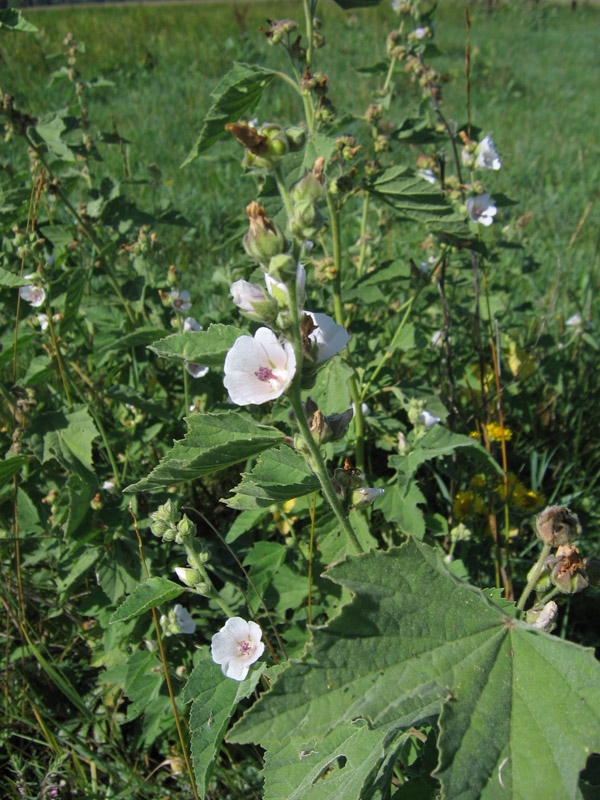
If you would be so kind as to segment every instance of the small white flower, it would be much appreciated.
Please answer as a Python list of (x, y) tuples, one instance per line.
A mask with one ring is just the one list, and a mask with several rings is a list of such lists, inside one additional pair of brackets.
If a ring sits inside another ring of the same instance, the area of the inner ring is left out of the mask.
[(432, 184), (436, 184), (437, 180), (434, 172), (430, 167), (425, 169), (421, 170), (416, 173), (419, 177), (428, 182)]
[(186, 290), (179, 291), (174, 289), (170, 294), (172, 301), (173, 308), (179, 313), (183, 313), (191, 307), (191, 294)]
[(428, 430), (434, 426), (442, 420), (438, 417), (425, 410), (420, 413), (418, 421), (422, 424), (424, 424), (426, 429)]
[(176, 604), (173, 609), (176, 623), (179, 629), (179, 632), (185, 634), (193, 634), (196, 629), (196, 625), (188, 611), (179, 604)]
[[(367, 403), (363, 402), (361, 404), (361, 409), (363, 416), (366, 416), (370, 414), (370, 408)], [(356, 405), (353, 401), (352, 405), (352, 409), (354, 414), (356, 414)]]
[(263, 304), (266, 300), (264, 290), (259, 286), (244, 280), (236, 280), (229, 289), (236, 306), (242, 311), (248, 314), (256, 314), (255, 304)]
[(434, 347), (442, 343), (443, 335), (443, 331), (439, 330), (434, 332), (431, 338), (431, 343)]
[(229, 618), (219, 632), (213, 635), (211, 643), (211, 653), (213, 661), (221, 666), (224, 676), (240, 681), (245, 679), (251, 665), (261, 657), (264, 651), (264, 643), (260, 642), (262, 635), (261, 629), (254, 621), (247, 621), (239, 617)]
[(209, 372), (209, 368), (210, 367), (194, 363), (186, 362), (184, 366), (186, 370), (192, 377), (197, 378), (202, 378)]
[(482, 224), (487, 227), (492, 224), (494, 216), (497, 212), (497, 208), (493, 203), (488, 192), (468, 198), (466, 208), (470, 218), (474, 221)]
[(303, 313), (310, 316), (317, 327), (310, 333), (308, 337), (317, 348), (316, 363), (322, 363), (337, 354), (345, 347), (349, 340), (350, 336), (346, 329), (337, 323), (329, 316), (321, 313), (306, 311)]
[(39, 313), (36, 315), (36, 319), (42, 331), (44, 331), (48, 328), (49, 324), (49, 319), (47, 314), (43, 313)]
[(183, 330), (184, 332), (188, 331), (192, 331), (197, 332), (203, 330), (202, 326), (192, 317), (187, 317), (184, 319)]
[(426, 36), (427, 32), (426, 28), (424, 27), (417, 27), (414, 32), (416, 38), (420, 40), (421, 39), (422, 39)]
[(475, 166), (481, 169), (486, 169), (499, 170), (501, 167), (501, 161), (495, 147), (493, 139), (488, 135), (480, 142), (476, 150), (477, 156)]
[(296, 360), (292, 344), (285, 339), (282, 344), (272, 330), (262, 326), (255, 332), (254, 337), (244, 335), (238, 338), (227, 354), (224, 365), (224, 384), (233, 403), (238, 405), (259, 404), (275, 399), (283, 393), (292, 381), (296, 368)]
[(577, 313), (566, 320), (565, 325), (571, 327), (575, 327), (581, 325), (582, 319), (581, 314)]
[(102, 485), (102, 489), (108, 492), (112, 492), (116, 489), (115, 484), (113, 480), (105, 480)]
[[(45, 292), (42, 287), (31, 284), (31, 285), (20, 286), (19, 293), (20, 297), (34, 307), (38, 307), (42, 305), (45, 299)], [(33, 277), (32, 274), (24, 277), (27, 278)]]

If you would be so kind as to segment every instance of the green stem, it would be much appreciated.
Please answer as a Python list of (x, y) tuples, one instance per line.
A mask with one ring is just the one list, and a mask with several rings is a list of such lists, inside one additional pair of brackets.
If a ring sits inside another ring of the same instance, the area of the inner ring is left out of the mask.
[[(332, 281), (335, 321), (344, 328), (345, 324), (341, 292), (341, 283), (342, 267), (340, 221), (339, 208), (331, 195), (327, 193), (327, 200), (330, 217), (334, 267), (334, 276)], [(362, 411), (361, 394), (354, 373), (348, 380), (350, 392), (354, 402), (355, 444), (355, 460), (357, 468), (364, 471), (364, 416)]]
[(293, 215), (293, 206), (281, 171), (281, 167), (279, 165), (273, 172), (276, 182), (278, 190), (285, 206), (287, 215), (291, 219)]
[(207, 595), (209, 599), (214, 599), (224, 612), (230, 618), (236, 616), (229, 606), (221, 599), (219, 594), (215, 588), (204, 563), (201, 559), (196, 547), (195, 541), (185, 542), (185, 548), (189, 564), (191, 568), (197, 570), (201, 575), (203, 580), (210, 588), (210, 593)]
[(366, 396), (370, 387), (379, 373), (393, 353), (394, 348), (397, 338), (401, 332), (410, 312), (413, 303), (416, 297), (416, 294), (400, 307), (399, 312), (406, 308), (405, 314), (399, 324), (387, 349), (364, 388), (361, 397), (363, 400)]
[(303, 0), (303, 4), (305, 17), (306, 39), (307, 40), (306, 53), (306, 66), (309, 72), (311, 71), (312, 63), (313, 41), (313, 17), (310, 0)]
[(189, 375), (184, 364), (183, 369), (184, 391), (184, 403), (185, 401), (184, 416), (190, 413), (189, 412), (190, 405), (189, 392)]
[(390, 64), (384, 85), (382, 91), (383, 95), (386, 93), (393, 74), (394, 69), (397, 62), (397, 58), (393, 57), (390, 62)]
[(552, 545), (544, 544), (539, 557), (532, 572), (527, 584), (516, 606), (517, 611), (522, 612), (529, 596), (533, 590), (543, 570), (546, 559), (549, 553)]
[(544, 605), (555, 596), (560, 593), (560, 589), (558, 587), (554, 587), (551, 591), (547, 593), (544, 597), (539, 600), (537, 604)]
[(370, 193), (365, 191), (363, 199), (363, 204), (361, 224), (361, 246), (357, 268), (357, 275), (360, 279), (364, 266), (367, 247), (367, 239), (366, 235), (367, 231), (367, 224)]

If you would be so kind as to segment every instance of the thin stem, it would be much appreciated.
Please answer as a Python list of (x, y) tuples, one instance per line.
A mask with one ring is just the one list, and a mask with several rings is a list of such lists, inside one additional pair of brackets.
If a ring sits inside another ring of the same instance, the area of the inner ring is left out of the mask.
[[(172, 687), (165, 653), (160, 632), (160, 626), (155, 607), (152, 611), (159, 648), (165, 677), (181, 746), (190, 782), (195, 800), (200, 800), (195, 781), (194, 775), (185, 740), (180, 718), (176, 705)], [(129, 510), (134, 522), (134, 527), (138, 541), (139, 552), (144, 571), (147, 579), (151, 578), (143, 554), (142, 542), (138, 527), (137, 519), (130, 503)]]
[(370, 387), (385, 364), (393, 354), (395, 343), (403, 328), (409, 315), (413, 303), (417, 296), (415, 295), (404, 303), (398, 310), (399, 312), (406, 308), (405, 313), (396, 330), (392, 339), (385, 352), (362, 391), (361, 399), (364, 399), (367, 395)]
[(390, 61), (390, 65), (386, 77), (382, 91), (382, 95), (386, 93), (394, 71), (397, 61), (397, 57), (393, 56)]
[(357, 264), (357, 275), (360, 279), (363, 269), (366, 256), (367, 244), (367, 227), (370, 193), (365, 191), (363, 199), (363, 205), (361, 223), (361, 230), (360, 239), (361, 245), (358, 263)]
[(325, 497), (333, 511), (341, 527), (357, 553), (363, 553), (364, 551), (344, 511), (327, 472), (321, 453), (310, 431), (301, 397), (299, 386), (294, 382), (288, 391), (288, 397), (292, 406), (300, 432), (309, 455), (309, 462), (312, 469), (319, 481)]
[(46, 313), (48, 321), (48, 325), (53, 343), (60, 375), (68, 405), (71, 408), (72, 403), (67, 380), (59, 347), (55, 334), (52, 319), (52, 314), (48, 301), (46, 304)]
[(311, 524), (310, 533), (309, 555), (308, 574), (308, 625), (312, 624), (312, 563), (314, 539), (315, 516), (317, 493), (315, 492), (313, 496), (313, 502), (310, 511)]
[(303, 0), (304, 13), (305, 17), (305, 24), (307, 44), (306, 49), (306, 66), (309, 72), (310, 72), (312, 65), (313, 39), (313, 18), (310, 0)]
[(551, 549), (551, 545), (547, 544), (544, 544), (539, 557), (532, 571), (527, 584), (516, 606), (517, 611), (522, 612), (529, 596), (533, 590), (543, 570), (546, 559)]

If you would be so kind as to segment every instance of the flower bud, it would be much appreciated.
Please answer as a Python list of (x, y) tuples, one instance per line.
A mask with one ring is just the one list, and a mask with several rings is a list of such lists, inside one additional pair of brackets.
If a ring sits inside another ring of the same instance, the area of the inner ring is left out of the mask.
[(567, 507), (555, 506), (548, 506), (541, 514), (536, 517), (536, 532), (538, 537), (547, 545), (555, 548), (568, 543), (579, 537), (581, 533), (581, 527), (577, 515), (569, 510)]
[(537, 605), (527, 611), (525, 619), (527, 623), (538, 629), (542, 630), (548, 633), (552, 631), (555, 626), (555, 621), (558, 611), (558, 606), (554, 601), (550, 601), (543, 606)]
[(262, 169), (270, 171), (277, 167), (283, 158), (289, 152), (289, 143), (285, 132), (279, 125), (272, 123), (265, 123), (258, 131), (258, 136), (261, 140), (261, 145), (254, 147), (251, 146), (246, 149), (243, 161), (244, 166), (253, 169)]
[[(290, 254), (282, 253), (273, 257), (269, 261), (267, 271), (270, 276), (276, 281), (284, 284), (291, 279), (298, 275), (298, 265), (296, 260)], [(286, 301), (285, 305), (289, 304)], [(271, 291), (270, 287), (267, 288)]]
[[(307, 170), (302, 178), (293, 184), (290, 189), (290, 197), (295, 205), (303, 201), (308, 201), (319, 205), (325, 198), (324, 183), (324, 178), (321, 164), (321, 171), (314, 172), (315, 167), (310, 171)], [(319, 161), (325, 163), (322, 157), (315, 162), (316, 167)]]
[(208, 597), (212, 595), (213, 591), (211, 585), (207, 582), (199, 582), (194, 588), (197, 593), (203, 596)]
[(573, 546), (566, 544), (558, 548), (554, 562), (551, 578), (552, 582), (562, 593), (571, 594), (581, 591), (587, 587), (589, 582), (579, 550)]
[(198, 555), (198, 559), (201, 564), (207, 564), (210, 559), (210, 552), (206, 550), (199, 552)]
[[(547, 592), (551, 585), (551, 567), (554, 563), (554, 557), (551, 556), (545, 563), (543, 568), (539, 575), (535, 585), (533, 588), (539, 594)], [(529, 571), (527, 577), (527, 583), (530, 580), (535, 570), (537, 565), (534, 565)]]
[(230, 292), (234, 302), (247, 317), (256, 321), (269, 322), (274, 319), (277, 311), (276, 305), (271, 297), (267, 296), (263, 289), (259, 286), (243, 280), (238, 280), (231, 285)]
[(195, 536), (196, 530), (196, 526), (185, 514), (182, 519), (178, 524), (175, 540), (178, 544), (183, 544)]
[(198, 570), (184, 567), (176, 567), (175, 570), (177, 576), (182, 583), (191, 588), (195, 588), (201, 583), (202, 575)]
[(160, 537), (167, 541), (172, 540), (175, 535), (175, 530), (180, 518), (180, 515), (174, 503), (169, 499), (154, 512), (150, 514), (150, 527), (151, 531), (155, 536)]
[(284, 252), (288, 249), (288, 243), (279, 225), (268, 217), (263, 207), (254, 201), (247, 206), (246, 211), (249, 218), (249, 229), (243, 239), (244, 248), (248, 254), (261, 264), (266, 264), (271, 258)]
[(361, 508), (370, 505), (380, 496), (384, 493), (384, 489), (367, 487), (363, 487), (353, 491), (352, 496), (352, 505), (356, 508)]
[(470, 529), (461, 522), (459, 524), (453, 527), (450, 531), (450, 538), (451, 542), (470, 541), (472, 537), (472, 533)]
[(310, 239), (315, 237), (323, 227), (325, 222), (325, 218), (313, 202), (307, 198), (294, 204), (292, 217), (288, 218), (288, 226), (292, 233), (296, 236), (303, 239)]

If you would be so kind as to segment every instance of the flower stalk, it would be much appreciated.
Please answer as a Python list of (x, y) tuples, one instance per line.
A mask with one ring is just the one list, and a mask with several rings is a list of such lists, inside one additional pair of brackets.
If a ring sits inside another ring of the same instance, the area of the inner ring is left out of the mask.
[(551, 549), (551, 544), (544, 544), (537, 562), (531, 573), (527, 584), (517, 604), (516, 608), (518, 612), (522, 612), (531, 593), (535, 587), (544, 567), (547, 558)]

